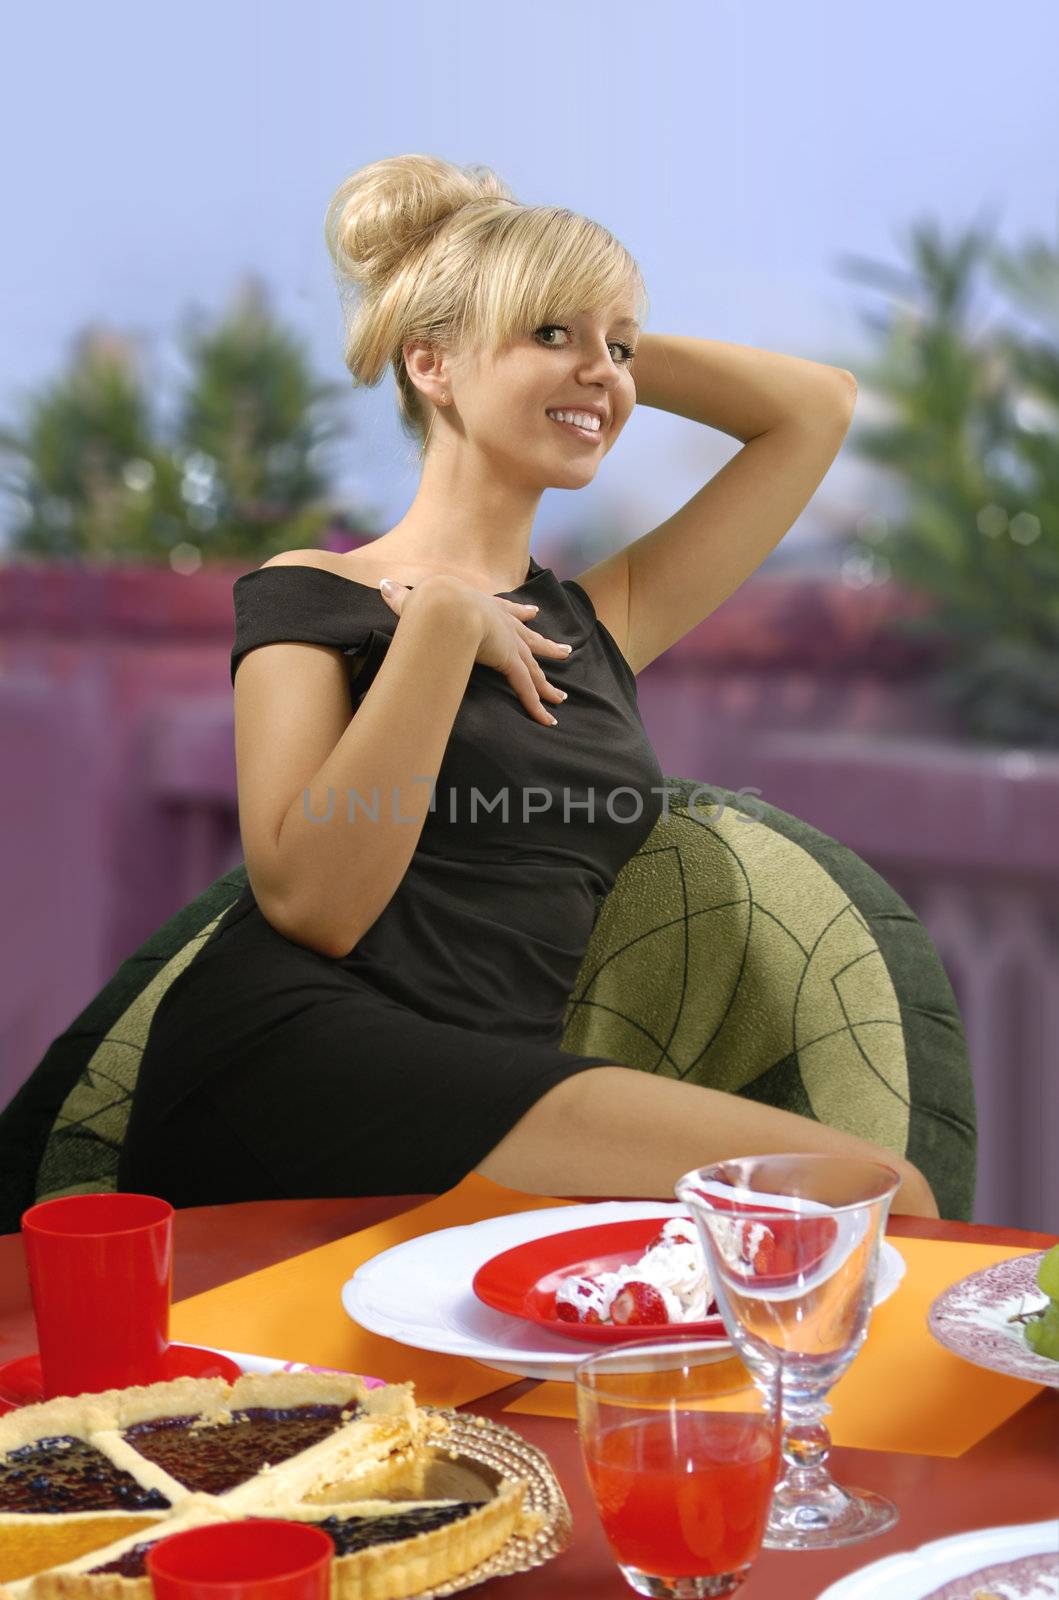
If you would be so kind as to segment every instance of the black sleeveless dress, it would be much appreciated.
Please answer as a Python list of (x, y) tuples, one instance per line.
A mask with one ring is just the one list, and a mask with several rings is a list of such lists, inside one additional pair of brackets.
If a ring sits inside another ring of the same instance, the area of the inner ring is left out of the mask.
[[(662, 813), (663, 774), (639, 715), (635, 676), (583, 588), (531, 559), (526, 581), (502, 596), (540, 605), (530, 625), (573, 650), (565, 660), (536, 657), (569, 699), (555, 706), (556, 727), (532, 720), (504, 675), (480, 663), (473, 664), (414, 855), (393, 897), (349, 953), (335, 959), (288, 940), (265, 919), (249, 885), (161, 999), (149, 1031), (119, 1169), (119, 1189), (157, 1194), (180, 1206), (262, 1199), (445, 1191), (474, 1169), (537, 1099), (561, 1079), (612, 1060), (561, 1050), (565, 1009), (604, 896)], [(310, 641), (341, 648), (349, 664), (367, 646), (363, 669), (350, 679), (354, 709), (370, 688), (399, 622), (377, 589), (328, 570), (298, 565), (258, 568), (235, 580), (232, 679), (245, 652), (272, 641)], [(336, 818), (370, 842), (372, 793), (357, 798), (347, 824), (345, 795), (335, 794)]]

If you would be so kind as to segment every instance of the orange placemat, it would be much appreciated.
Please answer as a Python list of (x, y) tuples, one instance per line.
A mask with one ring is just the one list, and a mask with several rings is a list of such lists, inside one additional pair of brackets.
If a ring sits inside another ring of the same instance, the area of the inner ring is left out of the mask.
[(517, 1382), (512, 1376), (464, 1358), (420, 1351), (361, 1329), (345, 1314), (340, 1297), (342, 1286), (358, 1266), (393, 1245), (436, 1230), (476, 1222), (484, 1218), (574, 1203), (510, 1190), (473, 1173), (452, 1190), (394, 1218), (177, 1303), (172, 1307), (171, 1336), (177, 1340), (367, 1374), (391, 1381), (414, 1381), (418, 1401), (452, 1407)]
[[(874, 1311), (864, 1347), (830, 1394), (832, 1412), (826, 1419), (834, 1444), (872, 1450), (953, 1457), (963, 1454), (1041, 1391), (1038, 1385), (976, 1367), (940, 1346), (929, 1332), (926, 1315), (934, 1298), (955, 1281), (990, 1264), (1029, 1253), (1018, 1248), (892, 1237), (891, 1242), (906, 1261), (907, 1273), (895, 1293)], [(576, 1416), (574, 1384), (548, 1382), (505, 1407), (506, 1412), (563, 1417)], [(741, 1402), (734, 1398), (710, 1403), (718, 1409), (733, 1409)]]

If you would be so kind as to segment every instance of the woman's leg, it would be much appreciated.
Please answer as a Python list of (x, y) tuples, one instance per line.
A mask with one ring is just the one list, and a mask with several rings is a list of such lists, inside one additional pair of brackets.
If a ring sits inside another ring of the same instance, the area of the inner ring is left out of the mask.
[(528, 1193), (654, 1197), (670, 1194), (677, 1179), (689, 1170), (731, 1157), (792, 1151), (856, 1155), (886, 1162), (901, 1174), (902, 1184), (893, 1201), (893, 1211), (936, 1218), (939, 1212), (926, 1179), (910, 1162), (870, 1142), (802, 1116), (748, 1100), (736, 1095), (616, 1065), (591, 1068), (565, 1079), (540, 1097), (475, 1169), (485, 1177)]

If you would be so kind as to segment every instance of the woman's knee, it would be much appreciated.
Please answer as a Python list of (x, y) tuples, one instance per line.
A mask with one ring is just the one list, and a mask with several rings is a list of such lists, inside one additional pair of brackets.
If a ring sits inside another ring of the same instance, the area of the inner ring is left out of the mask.
[(491, 1180), (529, 1192), (625, 1193), (611, 1186), (609, 1156), (617, 1156), (630, 1129), (621, 1112), (625, 1076), (641, 1077), (635, 1070), (615, 1064), (588, 1068), (564, 1078), (543, 1093), (474, 1169)]

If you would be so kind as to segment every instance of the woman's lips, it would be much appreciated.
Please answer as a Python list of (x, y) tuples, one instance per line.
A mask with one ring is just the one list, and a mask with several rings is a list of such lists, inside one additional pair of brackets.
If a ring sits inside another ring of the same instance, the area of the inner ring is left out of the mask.
[(595, 431), (568, 422), (562, 421), (550, 416), (546, 413), (547, 418), (556, 425), (573, 435), (594, 444), (599, 442), (603, 433), (602, 425)]

